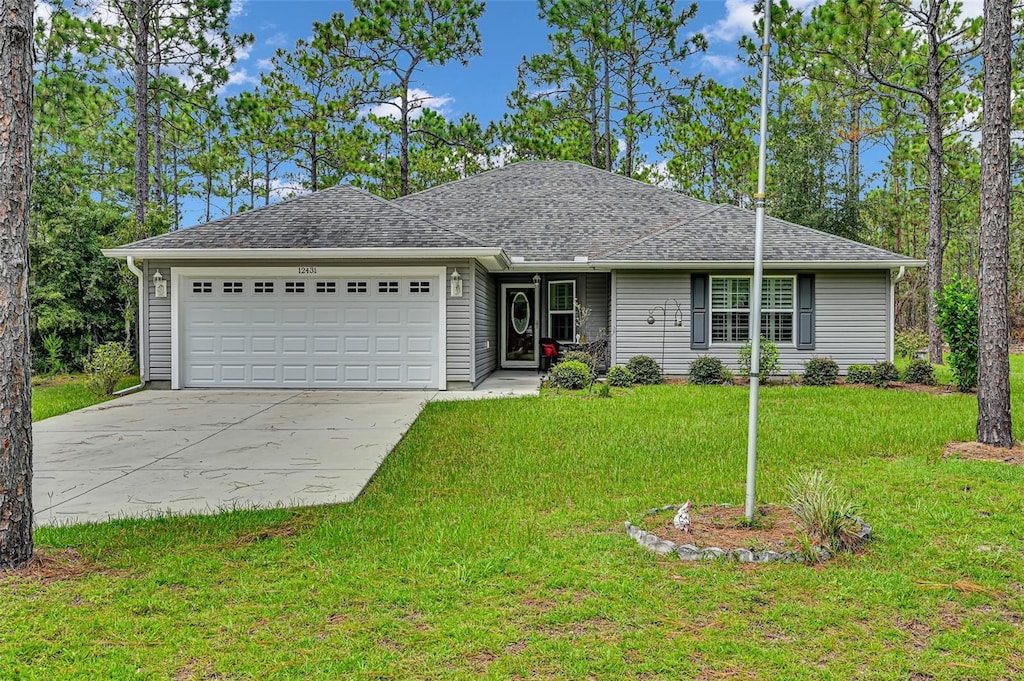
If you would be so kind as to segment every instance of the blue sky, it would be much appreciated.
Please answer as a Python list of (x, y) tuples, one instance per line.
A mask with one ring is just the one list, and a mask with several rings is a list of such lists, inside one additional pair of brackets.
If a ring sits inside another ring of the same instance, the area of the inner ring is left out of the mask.
[[(499, 119), (505, 110), (505, 98), (515, 88), (517, 66), (524, 56), (547, 51), (547, 26), (537, 17), (537, 4), (532, 0), (489, 0), (480, 25), (484, 52), (466, 67), (459, 65), (424, 69), (416, 86), (437, 98), (433, 107), (448, 116), (457, 117), (464, 113), (473, 113), (483, 122)], [(291, 49), (297, 39), (311, 36), (313, 22), (326, 20), (335, 12), (351, 13), (350, 3), (321, 0), (237, 0), (232, 27), (235, 32), (250, 32), (257, 38), (252, 47), (236, 65), (226, 94), (232, 94), (252, 86), (268, 58), (279, 48)], [(698, 15), (688, 28), (705, 33), (710, 43), (709, 53), (690, 59), (689, 68), (707, 73), (719, 80), (732, 80), (741, 76), (745, 68), (736, 60), (738, 36), (752, 28), (754, 2), (746, 0), (716, 0), (698, 3)], [(797, 0), (796, 6), (811, 4), (814, 0)]]

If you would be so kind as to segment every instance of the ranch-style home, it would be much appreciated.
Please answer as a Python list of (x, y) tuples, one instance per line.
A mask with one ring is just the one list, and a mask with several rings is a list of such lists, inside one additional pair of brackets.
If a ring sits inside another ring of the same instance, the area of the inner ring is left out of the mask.
[[(606, 347), (608, 364), (621, 364), (641, 353), (656, 358), (668, 374), (685, 374), (694, 358), (710, 353), (735, 368), (738, 349), (749, 337), (755, 213), (730, 205), (716, 205), (574, 162), (521, 162), (391, 201), (342, 185), (103, 252), (126, 261), (139, 280), (142, 379), (152, 387), (189, 388), (209, 387), (471, 389), (497, 369), (539, 369), (542, 337), (570, 345), (584, 339)], [(924, 262), (769, 217), (766, 221), (762, 324), (765, 335), (779, 345), (783, 372), (800, 371), (811, 356), (831, 356), (841, 367), (890, 359), (893, 352), (893, 286), (906, 268), (924, 266)], [(581, 325), (580, 308), (589, 308), (589, 318)]]

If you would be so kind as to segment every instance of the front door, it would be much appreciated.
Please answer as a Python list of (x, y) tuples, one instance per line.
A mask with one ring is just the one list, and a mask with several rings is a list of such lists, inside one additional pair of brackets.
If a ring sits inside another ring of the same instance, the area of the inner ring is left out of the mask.
[(537, 299), (537, 289), (534, 285), (510, 284), (502, 284), (502, 310), (500, 363), (503, 368), (538, 368), (539, 339), (537, 329), (538, 312), (536, 303)]

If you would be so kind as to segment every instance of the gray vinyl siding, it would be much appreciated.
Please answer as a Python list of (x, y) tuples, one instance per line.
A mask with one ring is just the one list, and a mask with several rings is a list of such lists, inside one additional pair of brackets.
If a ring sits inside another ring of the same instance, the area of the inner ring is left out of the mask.
[[(646, 354), (662, 362), (662, 335), (664, 331), (664, 370), (670, 374), (685, 374), (694, 358), (706, 354), (719, 357), (732, 370), (738, 370), (737, 355), (740, 344), (712, 344), (709, 350), (690, 350), (690, 272), (674, 271), (624, 271), (615, 272), (614, 363), (624, 364), (635, 355)], [(814, 356), (829, 356), (839, 364), (841, 372), (845, 373), (850, 364), (887, 361), (891, 344), (889, 314), (890, 301), (889, 274), (887, 270), (869, 271), (825, 271), (816, 274), (816, 347), (812, 350), (797, 350), (792, 344), (779, 344), (782, 374), (802, 371), (807, 360)], [(674, 326), (677, 302), (683, 322), (681, 327)], [(668, 302), (664, 327), (660, 308), (667, 298)], [(767, 276), (794, 274), (789, 272), (766, 272)], [(649, 314), (655, 318), (653, 326), (647, 323)]]
[(589, 338), (596, 339), (602, 335), (607, 339), (610, 329), (610, 273), (587, 273), (584, 278), (581, 304), (590, 308), (591, 314), (587, 323), (586, 332)]
[(446, 376), (448, 381), (468, 382), (472, 381), (471, 359), (473, 342), (471, 323), (473, 312), (473, 274), (473, 265), (469, 261), (447, 266), (448, 278), (457, 268), (463, 279), (463, 295), (458, 298), (451, 297), (449, 281), (441, 282), (447, 295), (446, 314)]
[[(148, 366), (147, 381), (169, 381), (171, 377), (171, 296), (175, 294), (171, 289), (170, 267), (163, 265), (144, 263), (145, 301), (142, 319), (146, 325), (145, 338), (147, 351), (146, 358)], [(158, 269), (168, 285), (168, 296), (164, 298), (155, 298), (153, 275)]]
[(483, 266), (477, 261), (473, 277), (474, 313), (474, 337), (475, 352), (474, 383), (478, 383), (497, 368), (498, 339), (498, 290), (493, 278)]
[[(197, 262), (163, 262), (143, 262), (143, 270), (146, 282), (146, 293), (142, 318), (146, 323), (148, 377), (148, 381), (169, 381), (171, 377), (171, 298), (174, 294), (171, 285), (171, 266), (192, 267), (239, 267), (250, 266), (254, 268), (292, 264), (271, 261), (243, 263), (235, 261)], [(442, 281), (441, 285), (447, 296), (446, 313), (446, 379), (451, 382), (471, 382), (471, 331), (473, 262), (467, 261), (447, 264), (448, 277), (457, 267), (464, 280), (464, 295), (460, 298), (451, 298), (449, 281)], [(354, 267), (372, 265), (388, 268), (406, 264), (410, 266), (440, 266), (441, 262), (427, 262), (403, 263), (373, 262), (315, 262), (310, 264), (338, 266), (350, 265)], [(153, 272), (158, 268), (168, 283), (168, 298), (159, 299), (154, 297)]]

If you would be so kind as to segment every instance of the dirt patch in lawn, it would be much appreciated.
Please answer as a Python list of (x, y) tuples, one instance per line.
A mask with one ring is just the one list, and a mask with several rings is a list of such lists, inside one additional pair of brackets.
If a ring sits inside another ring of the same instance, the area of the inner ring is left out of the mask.
[(1024, 445), (1018, 443), (1011, 449), (1002, 448), (977, 442), (951, 442), (946, 445), (944, 452), (944, 457), (1008, 463), (1016, 465), (1024, 465)]
[(91, 563), (73, 548), (58, 550), (44, 549), (36, 549), (28, 565), (22, 569), (5, 572), (0, 571), (0, 584), (5, 581), (18, 582), (34, 581), (46, 584), (77, 579), (93, 574), (118, 575), (123, 573), (108, 569), (102, 569)]
[(779, 552), (797, 550), (802, 546), (801, 537), (805, 534), (796, 516), (790, 509), (775, 505), (766, 505), (757, 508), (753, 525), (749, 526), (745, 521), (744, 508), (739, 506), (713, 506), (692, 509), (690, 532), (679, 531), (673, 524), (674, 512), (661, 513), (647, 517), (640, 524), (642, 528), (678, 545), (691, 544), (701, 548), (717, 547), (727, 551), (733, 549), (770, 550)]

